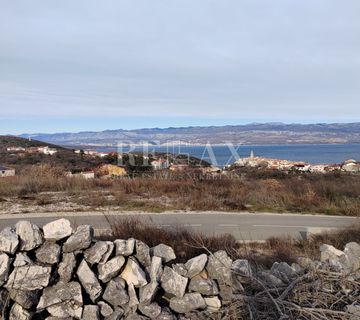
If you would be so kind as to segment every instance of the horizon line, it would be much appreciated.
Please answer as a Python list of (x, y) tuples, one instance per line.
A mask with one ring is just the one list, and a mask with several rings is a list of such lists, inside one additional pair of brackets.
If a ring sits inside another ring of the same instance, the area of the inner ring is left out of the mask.
[(235, 127), (239, 126), (260, 125), (305, 125), (336, 125), (343, 124), (341, 125), (352, 124), (359, 124), (360, 121), (350, 122), (283, 122), (271, 121), (269, 122), (250, 122), (242, 124), (236, 124), (214, 125), (198, 125), (180, 126), (158, 127), (144, 127), (129, 129), (116, 128), (116, 129), (91, 130), (75, 131), (64, 131), (42, 132), (35, 132), (31, 133), (25, 132), (18, 134), (1, 134), (4, 136), (8, 135), (11, 136), (17, 136), (17, 137), (25, 135), (44, 135), (67, 134), (92, 133), (96, 132), (119, 131), (119, 130), (126, 131), (149, 130), (160, 130), (177, 129), (200, 128), (206, 128)]

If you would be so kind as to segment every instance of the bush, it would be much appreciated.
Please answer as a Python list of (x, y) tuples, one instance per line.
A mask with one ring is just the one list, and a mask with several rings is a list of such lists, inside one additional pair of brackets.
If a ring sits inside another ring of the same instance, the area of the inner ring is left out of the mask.
[(226, 250), (231, 256), (236, 252), (237, 244), (234, 237), (226, 234), (218, 236), (207, 236), (203, 234), (195, 232), (191, 229), (177, 225), (167, 228), (161, 228), (157, 226), (149, 219), (123, 218), (107, 216), (108, 221), (112, 231), (111, 240), (118, 239), (125, 239), (134, 238), (142, 241), (151, 247), (155, 246), (161, 243), (171, 246), (174, 250), (176, 254), (178, 262), (185, 262), (189, 259), (203, 253), (214, 252), (220, 250)]

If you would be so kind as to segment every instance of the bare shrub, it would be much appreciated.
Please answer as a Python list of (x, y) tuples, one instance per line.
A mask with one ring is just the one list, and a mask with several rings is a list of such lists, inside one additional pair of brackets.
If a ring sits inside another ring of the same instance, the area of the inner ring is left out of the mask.
[(183, 262), (202, 253), (214, 252), (220, 250), (225, 250), (232, 256), (236, 250), (237, 246), (236, 239), (232, 236), (227, 234), (216, 236), (207, 236), (203, 234), (195, 232), (193, 230), (183, 226), (176, 225), (166, 228), (161, 228), (155, 225), (150, 219), (128, 218), (123, 218), (107, 216), (107, 218), (112, 230), (112, 239), (125, 239), (134, 238), (143, 241), (151, 247), (162, 243), (171, 246), (175, 252), (179, 262)]
[(259, 170), (255, 171), (247, 170), (238, 174), (219, 175), (214, 177), (186, 172), (161, 172), (149, 173), (132, 178), (86, 180), (81, 178), (66, 177), (62, 168), (45, 165), (24, 168), (17, 176), (10, 179), (0, 179), (0, 197), (19, 196), (29, 195), (44, 192), (55, 192), (62, 191), (70, 194), (93, 193), (106, 191), (111, 193), (118, 199), (126, 197), (127, 201), (119, 202), (104, 199), (100, 196), (94, 198), (91, 202), (96, 206), (115, 206), (124, 204), (124, 209), (137, 208), (141, 207), (145, 210), (160, 209), (237, 211), (250, 209), (256, 211), (281, 212), (307, 212), (337, 215), (360, 216), (360, 175), (336, 174), (327, 174), (321, 175), (292, 173), (287, 174), (265, 170)]

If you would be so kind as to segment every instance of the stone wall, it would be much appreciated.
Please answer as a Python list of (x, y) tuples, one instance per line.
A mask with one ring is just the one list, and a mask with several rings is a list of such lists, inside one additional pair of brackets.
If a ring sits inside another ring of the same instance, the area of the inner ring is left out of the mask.
[[(163, 244), (150, 248), (143, 242), (133, 239), (109, 241), (94, 241), (93, 236), (93, 228), (85, 224), (74, 229), (67, 219), (61, 219), (50, 223), (41, 228), (26, 221), (19, 221), (14, 228), (6, 228), (0, 234), (0, 319), (22, 320), (35, 319), (82, 319), (86, 320), (105, 319), (157, 319), (162, 320), (208, 318), (227, 307), (244, 290), (243, 285), (256, 276), (256, 282), (275, 287), (283, 287), (300, 277), (306, 268), (316, 268), (324, 263), (334, 269), (345, 274), (357, 272), (360, 266), (360, 246), (355, 243), (348, 244), (343, 252), (325, 244), (321, 249), (322, 263), (300, 258), (298, 264), (275, 263), (270, 270), (254, 271), (247, 260), (232, 260), (225, 251), (219, 251), (209, 255), (205, 254), (195, 257), (184, 264), (174, 263), (176, 257), (173, 248)], [(355, 304), (350, 306), (354, 310), (353, 314), (359, 310)]]

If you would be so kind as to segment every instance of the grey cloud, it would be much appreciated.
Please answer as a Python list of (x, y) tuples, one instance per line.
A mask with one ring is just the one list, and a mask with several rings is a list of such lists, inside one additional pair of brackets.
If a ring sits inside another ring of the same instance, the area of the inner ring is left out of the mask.
[(0, 107), (5, 116), (24, 116), (35, 112), (49, 117), (79, 115), (135, 116), (142, 113), (150, 113), (154, 116), (166, 114), (170, 117), (216, 117), (277, 119), (302, 117), (311, 121), (311, 117), (324, 115), (328, 118), (354, 117), (360, 120), (358, 109), (360, 98), (360, 40), (359, 1), (311, 0), (296, 1), (280, 0), (218, 0), (138, 0), (128, 1), (110, 0), (103, 2), (92, 0), (64, 0), (56, 2), (44, 0), (12, 1), (0, 0)]

